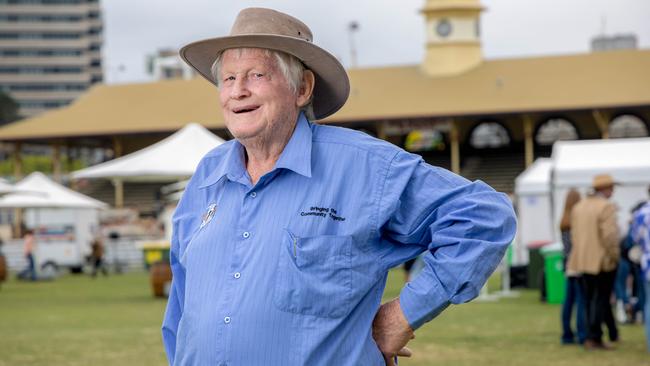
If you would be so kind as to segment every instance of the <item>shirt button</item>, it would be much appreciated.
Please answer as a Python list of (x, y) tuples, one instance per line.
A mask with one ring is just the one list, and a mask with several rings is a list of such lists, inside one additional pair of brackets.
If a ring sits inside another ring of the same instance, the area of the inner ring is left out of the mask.
[(255, 198), (257, 195), (257, 193), (255, 192), (251, 192), (250, 195), (250, 197)]
[(229, 324), (231, 322), (231, 318), (229, 317), (225, 317), (224, 319), (224, 323), (227, 324)]
[(236, 279), (239, 279), (241, 276), (242, 275), (238, 272), (237, 271), (234, 275), (235, 280)]
[(249, 238), (250, 234), (250, 233), (246, 231), (246, 232), (243, 233), (243, 237), (245, 238)]

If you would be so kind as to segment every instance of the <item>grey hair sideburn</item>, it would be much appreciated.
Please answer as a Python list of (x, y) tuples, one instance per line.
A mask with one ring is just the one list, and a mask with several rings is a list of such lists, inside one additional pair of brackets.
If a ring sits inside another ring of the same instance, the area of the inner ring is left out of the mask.
[[(266, 49), (261, 49), (266, 56), (270, 56), (275, 58), (276, 64), (293, 92), (297, 92), (301, 85), (304, 74), (306, 69), (302, 62), (296, 57), (287, 53), (279, 51)], [(217, 82), (217, 87), (221, 87), (221, 79), (219, 76), (221, 64), (225, 50), (218, 53), (216, 58), (211, 67), (211, 77)], [(307, 104), (299, 109), (304, 112), (307, 119), (311, 121), (315, 119), (312, 102), (313, 96), (312, 97)], [(237, 48), (236, 51), (240, 53), (247, 48)]]

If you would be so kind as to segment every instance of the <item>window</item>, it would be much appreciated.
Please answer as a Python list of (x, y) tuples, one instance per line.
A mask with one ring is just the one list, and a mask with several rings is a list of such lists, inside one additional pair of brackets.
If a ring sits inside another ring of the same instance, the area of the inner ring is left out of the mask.
[(648, 128), (644, 122), (639, 118), (633, 115), (626, 114), (617, 117), (610, 122), (609, 127), (609, 134), (610, 138), (620, 138), (641, 137), (645, 137), (649, 136)]
[(63, 73), (79, 73), (83, 72), (83, 69), (79, 67), (53, 66), (40, 67), (38, 66), (21, 66), (23, 67), (2, 66), (0, 69), (0, 74), (40, 74)]
[(15, 22), (75, 22), (80, 21), (84, 18), (79, 15), (58, 15), (54, 14), (50, 15), (40, 14), (0, 14), (0, 21)]
[(4, 86), (5, 90), (10, 91), (16, 92), (29, 91), (81, 91), (86, 90), (88, 86), (85, 84), (10, 84)]
[(4, 33), (0, 33), (0, 39), (17, 39), (21, 40), (30, 39), (79, 39), (82, 35), (79, 33), (19, 33), (8, 32)]
[(80, 56), (84, 53), (82, 50), (68, 49), (58, 49), (54, 50), (46, 49), (42, 50), (36, 49), (5, 49), (0, 51), (0, 56), (13, 57), (73, 57)]
[(470, 137), (470, 145), (476, 149), (499, 148), (509, 146), (511, 141), (510, 136), (505, 127), (498, 123), (494, 122), (483, 122), (474, 128)]
[(40, 100), (23, 100), (18, 102), (21, 108), (31, 108), (35, 109), (50, 108), (56, 108), (64, 106), (69, 104), (72, 100), (48, 100), (44, 101)]
[(566, 119), (560, 118), (552, 118), (542, 123), (535, 136), (535, 142), (541, 146), (551, 146), (555, 141), (562, 140), (576, 140), (580, 138), (574, 125)]

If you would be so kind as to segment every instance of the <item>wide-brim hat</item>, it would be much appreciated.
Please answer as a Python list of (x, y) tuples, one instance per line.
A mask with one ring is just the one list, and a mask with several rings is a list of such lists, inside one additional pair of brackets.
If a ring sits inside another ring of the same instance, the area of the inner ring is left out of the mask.
[(594, 176), (594, 177), (592, 181), (592, 188), (596, 190), (601, 189), (612, 187), (619, 184), (619, 183), (615, 181), (611, 175), (607, 174), (601, 174)]
[(315, 74), (315, 82), (312, 105), (316, 119), (322, 119), (338, 111), (345, 103), (349, 95), (350, 87), (347, 73), (339, 61), (328, 52), (314, 44), (311, 30), (301, 21), (291, 16), (271, 9), (259, 8), (246, 8), (239, 13), (233, 25), (229, 36), (207, 39), (191, 43), (183, 47), (180, 51), (181, 58), (207, 80), (217, 85), (211, 74), (211, 68), (218, 54), (222, 51), (233, 48), (262, 48), (285, 52), (296, 57), (310, 70)]

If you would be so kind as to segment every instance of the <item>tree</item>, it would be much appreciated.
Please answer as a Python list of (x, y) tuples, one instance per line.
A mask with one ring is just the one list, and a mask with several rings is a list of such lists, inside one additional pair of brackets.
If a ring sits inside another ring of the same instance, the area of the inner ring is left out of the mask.
[(19, 106), (18, 104), (12, 97), (0, 90), (0, 125), (7, 124), (16, 120), (19, 118), (18, 112)]

